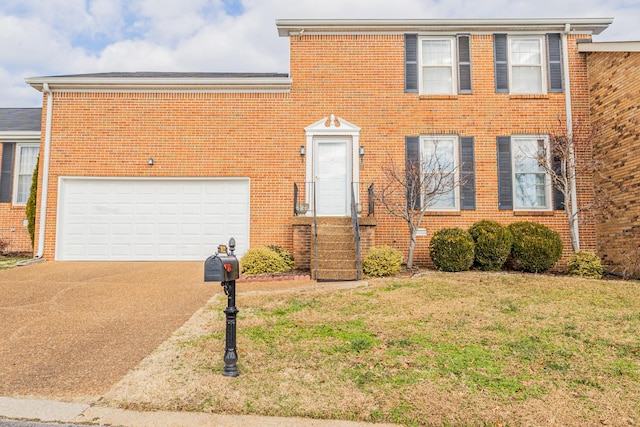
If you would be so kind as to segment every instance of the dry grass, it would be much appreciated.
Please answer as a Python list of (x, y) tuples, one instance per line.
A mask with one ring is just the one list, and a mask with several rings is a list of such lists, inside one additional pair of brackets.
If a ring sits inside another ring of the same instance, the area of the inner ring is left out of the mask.
[(215, 299), (104, 397), (106, 403), (126, 408), (310, 417), (399, 423), (409, 425), (634, 425), (640, 423), (640, 283), (634, 282), (588, 280), (563, 277), (498, 273), (427, 273), (414, 278), (372, 280), (367, 287), (340, 290), (320, 289), (270, 293), (239, 294), (238, 340), (240, 377), (231, 380), (221, 375), (224, 340), (224, 298)]
[(9, 269), (15, 267), (17, 262), (22, 261), (27, 259), (29, 258), (19, 257), (4, 257), (0, 256), (0, 270), (4, 270)]

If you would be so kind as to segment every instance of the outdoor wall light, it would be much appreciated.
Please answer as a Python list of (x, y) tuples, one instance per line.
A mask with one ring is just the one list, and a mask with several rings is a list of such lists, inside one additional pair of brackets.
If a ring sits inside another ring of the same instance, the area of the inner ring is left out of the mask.
[(149, 158), (148, 161), (148, 165), (152, 166), (154, 165), (154, 161), (153, 158)]
[(364, 157), (365, 153), (365, 147), (361, 145), (359, 148), (359, 153), (360, 157)]
[(306, 152), (306, 150), (304, 146), (302, 144), (300, 147), (300, 156), (305, 156)]

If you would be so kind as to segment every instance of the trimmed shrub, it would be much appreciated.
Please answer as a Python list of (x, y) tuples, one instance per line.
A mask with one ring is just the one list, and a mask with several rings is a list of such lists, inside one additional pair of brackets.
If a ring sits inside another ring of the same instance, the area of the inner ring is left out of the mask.
[(474, 267), (481, 270), (490, 271), (497, 271), (502, 269), (509, 256), (513, 242), (513, 237), (509, 229), (494, 221), (486, 220), (482, 220), (472, 225), (469, 230), (475, 244), (475, 250)]
[(439, 270), (452, 272), (456, 272), (469, 270), (473, 263), (474, 259), (475, 247), (473, 239), (468, 232), (460, 228), (444, 228), (434, 233), (430, 243), (430, 256), (434, 264)]
[(393, 275), (400, 271), (402, 263), (402, 254), (397, 249), (387, 246), (380, 246), (376, 247), (372, 247), (368, 252), (363, 261), (362, 267), (365, 274), (372, 277), (379, 277)]
[(510, 267), (516, 270), (535, 273), (544, 272), (553, 267), (560, 258), (562, 254), (562, 242), (559, 234), (555, 231), (541, 224), (527, 221), (512, 223), (507, 227), (511, 232), (513, 236), (513, 242), (511, 256), (509, 262)]
[(579, 251), (571, 255), (568, 260), (568, 274), (599, 279), (603, 276), (604, 269), (600, 259), (597, 254), (591, 251)]
[(249, 250), (240, 260), (240, 267), (242, 272), (247, 274), (280, 273), (291, 269), (286, 262), (278, 253), (267, 247), (260, 247)]
[(276, 245), (266, 245), (267, 248), (272, 250), (277, 253), (281, 257), (288, 267), (288, 269), (293, 269), (295, 265), (295, 263), (293, 257), (290, 252), (280, 246)]

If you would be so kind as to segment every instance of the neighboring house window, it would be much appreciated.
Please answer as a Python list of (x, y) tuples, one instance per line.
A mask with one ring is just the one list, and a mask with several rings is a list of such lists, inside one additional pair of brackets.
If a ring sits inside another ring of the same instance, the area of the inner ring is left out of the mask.
[(39, 144), (17, 144), (16, 149), (16, 157), (14, 183), (14, 192), (13, 205), (25, 205), (29, 197), (32, 181), (32, 177), (38, 157), (39, 149)]
[(433, 37), (429, 36), (419, 37), (415, 34), (405, 34), (405, 92), (412, 93), (418, 93), (426, 95), (445, 95), (468, 94), (472, 93), (471, 80), (470, 36), (468, 34), (444, 37)]
[(498, 137), (499, 209), (526, 210), (551, 210), (551, 185), (550, 178), (540, 163), (545, 154), (549, 152), (549, 141), (547, 137), (531, 136), (515, 136), (511, 137)]
[[(429, 201), (428, 211), (444, 211), (475, 210), (475, 175), (474, 152), (474, 137), (459, 137), (455, 135), (426, 135), (405, 138), (406, 147), (406, 159), (407, 165), (420, 165), (420, 171), (424, 176), (431, 174), (432, 179), (425, 179), (425, 184), (438, 181), (443, 175), (446, 177), (444, 185), (449, 187), (447, 192)], [(416, 185), (414, 177), (408, 174), (408, 193)], [(418, 199), (412, 209), (420, 209), (424, 201), (424, 192)], [(446, 175), (451, 172), (455, 172), (450, 176)]]
[(515, 36), (509, 36), (505, 34), (494, 34), (495, 76), (495, 82), (496, 92), (501, 92), (515, 94), (545, 94), (549, 92), (563, 92), (561, 45), (561, 39), (559, 34)]

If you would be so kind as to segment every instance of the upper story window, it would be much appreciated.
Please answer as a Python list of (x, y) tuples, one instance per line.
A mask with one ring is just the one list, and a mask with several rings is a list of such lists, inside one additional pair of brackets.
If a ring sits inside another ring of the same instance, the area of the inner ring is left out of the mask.
[(21, 144), (16, 145), (16, 157), (14, 183), (14, 190), (13, 205), (26, 205), (28, 199), (30, 194), (30, 190), (32, 182), (32, 178), (38, 157), (39, 149), (39, 144)]
[(527, 94), (545, 94), (549, 92), (563, 92), (563, 87), (561, 46), (561, 39), (559, 34), (536, 35), (518, 35), (494, 34), (495, 84), (496, 91), (518, 95)]
[(421, 80), (420, 93), (427, 94), (440, 94), (451, 95), (456, 93), (456, 77), (454, 72), (455, 56), (455, 46), (453, 37), (447, 38), (420, 38), (420, 62)]
[(518, 94), (542, 94), (546, 93), (546, 83), (543, 62), (543, 58), (544, 50), (542, 37), (510, 37), (509, 42), (510, 74), (512, 84), (511, 87), (511, 93)]
[(472, 93), (471, 78), (470, 35), (444, 36), (419, 36), (415, 34), (405, 34), (405, 92), (416, 93), (427, 95), (451, 95)]

